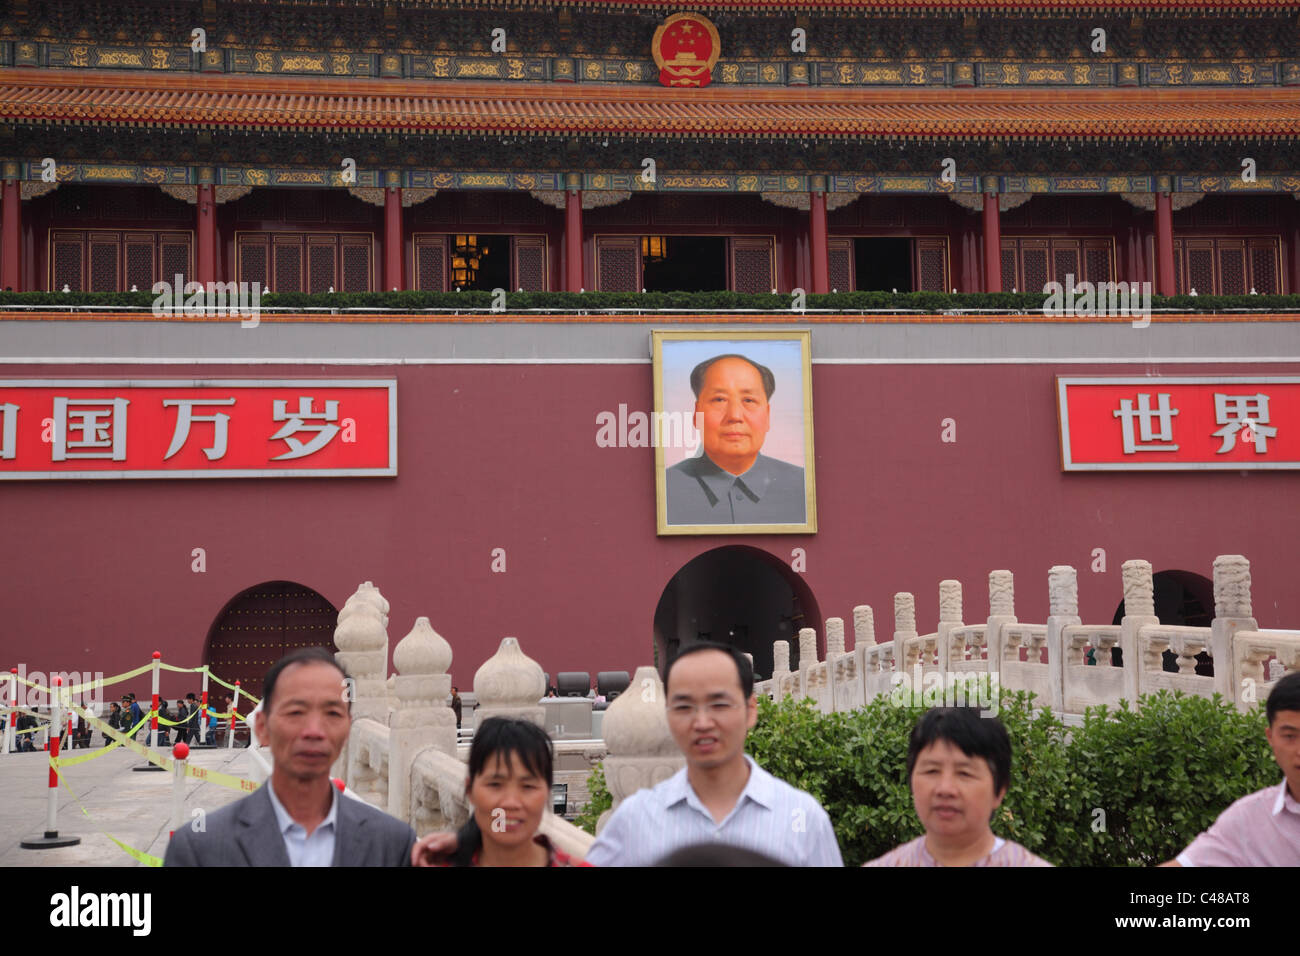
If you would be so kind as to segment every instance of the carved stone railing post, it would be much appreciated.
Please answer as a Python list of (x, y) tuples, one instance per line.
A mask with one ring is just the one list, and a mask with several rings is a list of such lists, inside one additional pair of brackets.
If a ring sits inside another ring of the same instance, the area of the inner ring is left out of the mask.
[(997, 674), (1000, 686), (1004, 644), (1003, 629), (1004, 625), (1019, 623), (1015, 615), (1014, 600), (1014, 577), (1010, 570), (996, 570), (989, 573), (989, 600), (990, 612), (985, 632), (985, 641), (987, 653), (987, 670), (990, 675)]
[(1077, 572), (1072, 566), (1053, 566), (1049, 571), (1049, 616), (1047, 620), (1046, 641), (1049, 668), (1050, 706), (1058, 715), (1064, 711), (1066, 654), (1064, 644), (1064, 632), (1067, 627), (1079, 625)]
[(873, 611), (870, 605), (859, 605), (854, 607), (853, 611), (855, 650), (865, 645), (871, 645), (876, 643)]
[(1123, 695), (1133, 707), (1137, 706), (1141, 684), (1141, 673), (1145, 665), (1144, 656), (1145, 650), (1141, 645), (1140, 635), (1142, 627), (1160, 624), (1154, 610), (1154, 590), (1152, 568), (1148, 561), (1136, 559), (1123, 562), (1121, 571), (1124, 591), (1125, 614), (1121, 622), (1121, 631), (1119, 642), (1123, 659), (1124, 676)]
[(951, 657), (951, 630), (963, 626), (962, 588), (960, 581), (949, 579), (939, 582), (939, 621), (936, 629), (938, 669), (945, 674), (949, 669), (949, 664)]
[(789, 651), (790, 647), (789, 642), (785, 640), (775, 640), (773, 644), (773, 673), (772, 678), (773, 700), (779, 702), (785, 697), (782, 687), (783, 683), (790, 675)]
[(473, 680), (474, 691), (479, 705), (474, 714), (476, 729), (487, 717), (500, 716), (526, 720), (545, 726), (545, 709), (538, 703), (546, 691), (544, 673), (539, 664), (524, 654), (516, 638), (504, 637), (497, 652), (478, 669)]
[(912, 593), (900, 592), (894, 595), (895, 629), (893, 640), (894, 671), (909, 675), (910, 680), (917, 653), (908, 651), (907, 641), (918, 636), (915, 618), (915, 602)]
[(354, 720), (365, 717), (388, 725), (388, 710), (386, 676), (388, 657), (387, 613), (389, 604), (371, 582), (364, 582), (347, 601), (339, 614), (333, 643), (339, 648), (335, 658), (352, 678), (354, 694), (351, 716)]
[(627, 691), (619, 695), (605, 712), (602, 724), (602, 735), (608, 748), (603, 768), (607, 787), (613, 799), (611, 809), (602, 815), (597, 824), (598, 833), (611, 813), (630, 795), (643, 788), (652, 787), (676, 773), (685, 764), (685, 759), (673, 740), (667, 721), (664, 689), (655, 667), (643, 666), (638, 668)]
[(411, 631), (394, 647), (393, 660), (398, 673), (394, 683), (399, 706), (393, 717), (390, 732), (388, 812), (399, 819), (410, 820), (411, 769), (416, 753), (431, 746), (456, 757), (456, 735), (455, 716), (447, 702), (450, 692), (450, 676), (448, 672), (453, 657), (450, 645), (433, 630), (427, 617), (418, 617)]
[[(1243, 700), (1244, 674), (1238, 666), (1233, 647), (1235, 632), (1258, 630), (1252, 607), (1250, 563), (1243, 555), (1219, 555), (1213, 563), (1213, 581), (1215, 604), (1215, 616), (1211, 624), (1210, 653), (1213, 660), (1215, 691), (1234, 701), (1241, 710), (1249, 709), (1250, 703)], [(1245, 695), (1258, 700), (1258, 693)]]
[(811, 669), (819, 663), (817, 649), (816, 630), (811, 628), (801, 628), (798, 634), (799, 646), (799, 684), (796, 697), (800, 699), (811, 695), (813, 680)]
[(827, 693), (831, 711), (851, 708), (851, 704), (844, 706), (841, 701), (844, 692), (837, 687), (836, 672), (839, 660), (846, 655), (845, 644), (844, 621), (838, 617), (830, 617), (825, 621), (826, 647), (826, 667)]

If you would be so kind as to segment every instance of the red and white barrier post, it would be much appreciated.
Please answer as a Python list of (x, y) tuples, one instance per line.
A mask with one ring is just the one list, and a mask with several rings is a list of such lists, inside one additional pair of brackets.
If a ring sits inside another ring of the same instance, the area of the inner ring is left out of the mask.
[(173, 747), (174, 769), (174, 778), (170, 837), (183, 823), (186, 769), (189, 747), (184, 743), (178, 743)]
[(240, 694), (240, 682), (237, 678), (235, 682), (233, 701), (231, 705), (230, 725), (227, 744), (228, 749), (233, 748), (234, 744), (236, 721), (237, 719), (236, 712)]
[(195, 738), (200, 745), (207, 745), (208, 705), (208, 681), (209, 673), (206, 664), (202, 671), (201, 705), (199, 731), (198, 736)]
[(17, 668), (11, 668), (9, 680), (9, 708), (4, 737), (4, 752), (9, 753), (13, 751), (16, 743), (15, 730), (15, 723), (18, 715), (17, 708)]
[[(150, 720), (150, 730), (147, 736), (147, 747), (151, 751), (156, 749), (158, 738), (158, 714), (160, 695), (160, 672), (161, 654), (158, 650), (152, 654), (152, 706)], [(161, 771), (163, 768), (147, 760), (144, 764), (131, 768), (135, 771)]]
[(57, 829), (58, 789), (59, 776), (55, 763), (59, 754), (61, 717), (60, 710), (62, 693), (59, 689), (62, 684), (62, 678), (56, 676), (53, 681), (53, 687), (50, 697), (51, 715), (49, 749), (49, 774), (46, 828), (42, 837), (29, 839), (21, 841), (21, 847), (31, 849), (41, 849), (75, 845), (80, 843), (80, 837), (60, 836)]

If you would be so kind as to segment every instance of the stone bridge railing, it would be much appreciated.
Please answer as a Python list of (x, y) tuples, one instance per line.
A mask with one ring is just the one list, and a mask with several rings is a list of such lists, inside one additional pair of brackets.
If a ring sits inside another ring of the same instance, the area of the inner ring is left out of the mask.
[[(339, 614), (335, 638), (338, 661), (352, 677), (352, 727), (346, 748), (334, 770), (360, 798), (411, 824), (420, 836), (432, 830), (459, 827), (471, 813), (465, 792), (467, 767), (458, 750), (455, 715), (449, 704), (451, 646), (433, 630), (427, 617), (419, 617), (411, 631), (394, 647), (393, 662), (398, 674), (386, 680), (389, 604), (369, 581), (350, 597)], [(473, 683), (481, 716), (511, 716), (543, 724), (543, 709), (537, 705), (545, 690), (542, 668), (524, 655), (514, 637), (506, 637), (495, 655), (478, 669)], [(541, 829), (558, 848), (581, 860), (594, 838), (547, 809)]]
[[(826, 621), (826, 660), (818, 660), (816, 634), (809, 628), (799, 632), (799, 670), (791, 671), (787, 641), (774, 642), (774, 676), (755, 685), (757, 692), (779, 700), (787, 694), (811, 698), (822, 712), (856, 709), (904, 684), (920, 692), (953, 674), (991, 675), (1003, 689), (1033, 691), (1041, 704), (1063, 714), (1080, 714), (1089, 706), (1109, 706), (1166, 688), (1207, 697), (1217, 692), (1244, 710), (1264, 701), (1278, 677), (1300, 666), (1300, 631), (1260, 631), (1252, 615), (1249, 562), (1240, 555), (1226, 555), (1214, 560), (1215, 617), (1210, 628), (1163, 626), (1155, 615), (1151, 564), (1138, 560), (1123, 563), (1125, 615), (1120, 625), (1084, 625), (1078, 615), (1077, 578), (1074, 567), (1054, 566), (1048, 576), (1050, 615), (1044, 624), (1021, 623), (1015, 616), (1012, 572), (1000, 570), (989, 573), (990, 614), (984, 624), (963, 623), (961, 583), (947, 579), (939, 585), (939, 619), (934, 633), (917, 633), (914, 596), (901, 592), (894, 597), (894, 639), (876, 643), (872, 608), (864, 604), (853, 609), (855, 648), (845, 649), (843, 620), (833, 617)], [(1213, 677), (1195, 674), (1196, 656), (1204, 651), (1213, 663)], [(1178, 656), (1178, 673), (1163, 670), (1163, 653), (1168, 649)], [(1120, 666), (1111, 666), (1113, 648), (1120, 649)], [(1095, 665), (1087, 664), (1086, 653), (1093, 650)]]

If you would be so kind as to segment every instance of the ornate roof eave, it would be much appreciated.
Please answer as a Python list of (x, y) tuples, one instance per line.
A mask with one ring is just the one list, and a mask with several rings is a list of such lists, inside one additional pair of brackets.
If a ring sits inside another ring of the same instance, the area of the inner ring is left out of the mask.
[(594, 84), (531, 84), (512, 87), (507, 98), (498, 82), (125, 74), (90, 71), (0, 69), (0, 120), (27, 124), (473, 136), (699, 138), (937, 140), (1207, 140), (1300, 138), (1300, 100), (1290, 88), (1252, 87), (1217, 90), (1212, 101), (1198, 88), (1053, 89), (1049, 88), (776, 88), (714, 87), (689, 91)]
[[(927, 15), (968, 12), (1054, 14), (1068, 15), (1115, 11), (1178, 15), (1190, 11), (1200, 12), (1227, 11), (1249, 15), (1265, 12), (1300, 9), (1300, 0), (1136, 0), (393, 0), (396, 6), (426, 8), (454, 8), (458, 11), (477, 8), (494, 9), (503, 7), (544, 9), (575, 8), (585, 12), (620, 12), (626, 10), (698, 11), (718, 13), (794, 13), (806, 11), (841, 13), (881, 11), (896, 14)], [(297, 0), (308, 3), (332, 3), (336, 0)]]

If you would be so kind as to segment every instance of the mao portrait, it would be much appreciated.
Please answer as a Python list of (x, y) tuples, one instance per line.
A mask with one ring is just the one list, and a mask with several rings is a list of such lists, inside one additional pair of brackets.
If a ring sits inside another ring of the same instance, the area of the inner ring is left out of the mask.
[(812, 471), (811, 397), (807, 331), (797, 332), (655, 332), (655, 421), (664, 436), (681, 435), (682, 441), (655, 441), (659, 534), (810, 532), (816, 531), (814, 486)]

